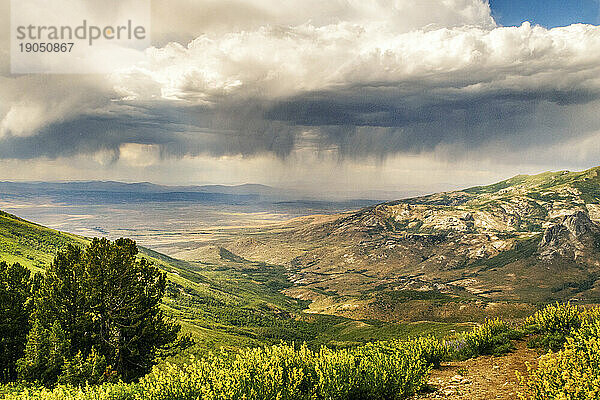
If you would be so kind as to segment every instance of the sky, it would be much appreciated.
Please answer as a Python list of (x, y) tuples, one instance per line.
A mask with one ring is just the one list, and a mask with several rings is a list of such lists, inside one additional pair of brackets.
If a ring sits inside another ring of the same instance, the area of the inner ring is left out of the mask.
[(497, 181), (521, 173), (587, 168), (600, 165), (600, 32), (597, 1), (562, 1), (402, 0), (195, 0), (154, 1), (152, 5), (152, 44), (136, 63), (107, 75), (10, 75), (8, 1), (0, 0), (1, 31), (0, 42), (0, 180), (94, 180), (148, 181), (165, 184), (256, 183), (301, 189), (309, 192), (386, 190), (431, 192)]
[(600, 23), (599, 0), (528, 0), (524, 1), (506, 0), (490, 0), (490, 6), (492, 11), (492, 15), (497, 23), (504, 26), (510, 26), (519, 25), (525, 21), (551, 28), (553, 27), (566, 26), (576, 23), (592, 24), (596, 24)]

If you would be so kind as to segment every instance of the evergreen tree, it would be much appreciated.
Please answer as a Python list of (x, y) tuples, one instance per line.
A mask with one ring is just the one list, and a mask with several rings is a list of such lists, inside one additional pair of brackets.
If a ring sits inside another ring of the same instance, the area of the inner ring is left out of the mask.
[[(114, 242), (104, 239), (95, 239), (84, 251), (73, 246), (58, 254), (48, 270), (36, 298), (33, 316), (34, 326), (28, 338), (25, 356), (20, 362), (20, 371), (23, 377), (30, 380), (39, 380), (45, 384), (52, 384), (57, 381), (79, 383), (84, 380), (85, 371), (94, 371), (88, 378), (89, 383), (96, 383), (114, 376), (113, 372), (126, 381), (136, 379), (150, 370), (157, 350), (175, 340), (180, 326), (168, 321), (159, 307), (166, 285), (166, 276), (144, 259), (137, 259), (138, 250), (134, 240), (120, 239)], [(101, 365), (106, 367), (102, 374), (97, 371)]]
[(16, 378), (16, 362), (23, 354), (25, 347), (26, 336), (29, 330), (30, 299), (32, 282), (29, 270), (19, 264), (9, 265), (3, 261), (0, 265), (0, 380), (5, 382)]

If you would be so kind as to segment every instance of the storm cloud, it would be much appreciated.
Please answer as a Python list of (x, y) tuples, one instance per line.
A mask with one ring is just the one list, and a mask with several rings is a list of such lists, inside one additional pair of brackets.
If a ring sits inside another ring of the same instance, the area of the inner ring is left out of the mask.
[(435, 154), (452, 159), (468, 157), (505, 158), (505, 153), (556, 147), (564, 143), (572, 146), (600, 132), (600, 26), (578, 25), (549, 29), (525, 23), (517, 28), (496, 26), (487, 3), (480, 0), (419, 1), (405, 0), (307, 2), (303, 1), (201, 1), (195, 4), (179, 0), (169, 13), (156, 5), (155, 46), (147, 50), (145, 61), (111, 76), (0, 76), (0, 159), (49, 159), (100, 154), (115, 162), (130, 144), (153, 147), (161, 160), (200, 156), (270, 156), (284, 160), (305, 149), (343, 159), (387, 158), (399, 155)]

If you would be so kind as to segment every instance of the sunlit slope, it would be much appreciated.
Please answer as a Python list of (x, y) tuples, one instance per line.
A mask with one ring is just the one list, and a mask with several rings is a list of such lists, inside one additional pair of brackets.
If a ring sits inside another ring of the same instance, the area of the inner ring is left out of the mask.
[(7, 213), (0, 211), (0, 260), (12, 263), (17, 262), (34, 270), (38, 271), (44, 268), (51, 261), (58, 250), (63, 247), (69, 244), (73, 244), (82, 245), (86, 243), (86, 239), (73, 235), (57, 231), (29, 222)]

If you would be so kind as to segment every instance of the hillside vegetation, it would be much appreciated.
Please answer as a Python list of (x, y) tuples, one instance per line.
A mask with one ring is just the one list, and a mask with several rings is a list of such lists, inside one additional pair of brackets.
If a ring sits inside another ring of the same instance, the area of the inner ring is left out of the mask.
[(69, 244), (77, 244), (82, 245), (88, 242), (83, 238), (60, 232), (29, 222), (7, 213), (0, 211), (0, 260), (9, 263), (19, 263), (36, 271), (42, 271), (52, 260), (57, 251)]
[[(92, 386), (59, 386), (53, 389), (13, 386), (7, 386), (2, 389), (7, 399), (44, 399), (48, 400), (121, 399), (241, 399), (254, 400), (277, 399), (297, 400), (320, 399), (404, 399), (423, 390), (432, 368), (438, 368), (445, 360), (462, 359), (488, 354), (501, 355), (512, 350), (514, 340), (525, 340), (545, 351), (550, 338), (560, 344), (560, 350), (555, 353), (550, 352), (541, 358), (539, 366), (531, 366), (527, 375), (521, 377), (520, 399), (596, 399), (599, 392), (600, 373), (597, 367), (600, 353), (597, 343), (599, 339), (600, 313), (598, 308), (585, 309), (567, 304), (549, 306), (533, 315), (522, 324), (512, 326), (500, 320), (490, 321), (470, 331), (440, 340), (430, 337), (423, 337), (405, 341), (375, 342), (352, 349), (334, 350), (324, 347), (315, 352), (304, 346), (279, 345), (263, 348), (241, 350), (235, 353), (224, 352), (193, 360), (182, 366), (170, 364), (158, 367), (138, 382), (129, 384), (115, 383)], [(493, 388), (488, 388), (490, 396), (494, 396)]]

